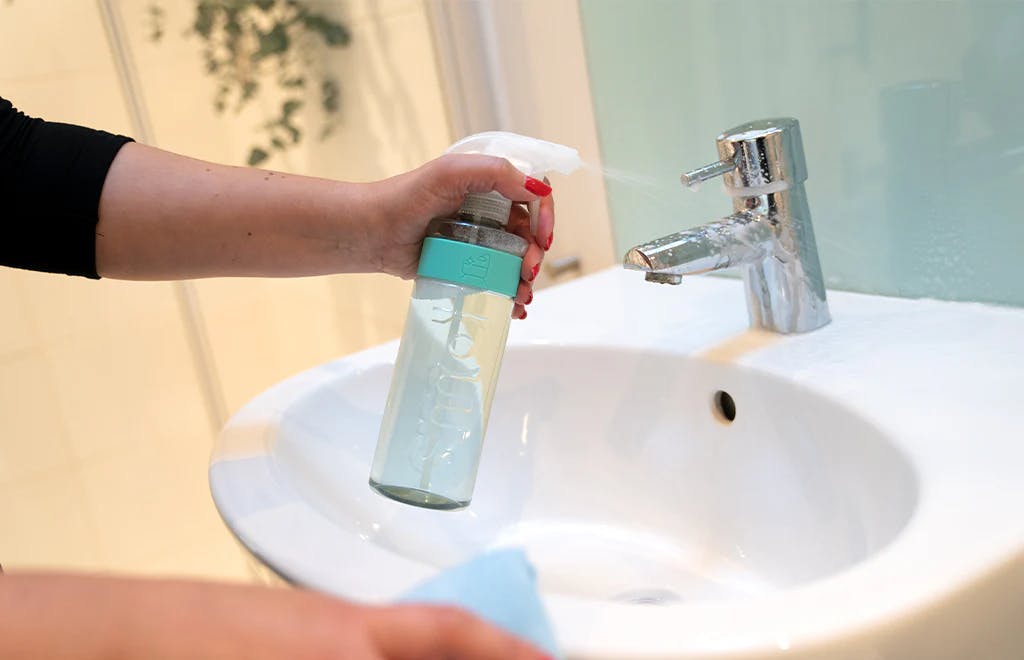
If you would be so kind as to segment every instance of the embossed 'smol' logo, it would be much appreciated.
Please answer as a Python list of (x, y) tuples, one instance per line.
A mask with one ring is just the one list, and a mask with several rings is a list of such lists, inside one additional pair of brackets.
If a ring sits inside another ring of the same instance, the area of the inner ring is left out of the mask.
[(463, 275), (468, 278), (477, 280), (483, 283), (487, 275), (490, 265), (490, 255), (478, 255), (480, 256), (468, 257), (463, 261), (461, 270)]

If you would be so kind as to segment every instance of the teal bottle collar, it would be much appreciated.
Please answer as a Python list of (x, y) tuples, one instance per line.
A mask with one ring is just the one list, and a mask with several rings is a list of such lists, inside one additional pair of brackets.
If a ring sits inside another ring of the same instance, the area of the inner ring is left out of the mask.
[(519, 284), (522, 258), (502, 251), (458, 241), (435, 237), (429, 237), (424, 240), (418, 271), (419, 276), (451, 282), (498, 293), (514, 299)]

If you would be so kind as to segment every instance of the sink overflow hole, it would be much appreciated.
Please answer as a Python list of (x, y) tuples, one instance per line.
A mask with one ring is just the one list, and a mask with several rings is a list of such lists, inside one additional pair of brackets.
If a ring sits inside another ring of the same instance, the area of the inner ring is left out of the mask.
[(732, 422), (736, 416), (736, 405), (732, 396), (727, 392), (720, 390), (715, 392), (713, 399), (714, 409), (715, 413), (719, 420), (727, 424)]

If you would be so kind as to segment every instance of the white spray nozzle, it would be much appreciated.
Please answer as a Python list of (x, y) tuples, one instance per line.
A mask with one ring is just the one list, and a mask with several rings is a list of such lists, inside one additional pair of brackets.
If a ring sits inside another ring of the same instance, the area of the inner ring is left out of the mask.
[(473, 153), (503, 157), (510, 161), (516, 168), (530, 176), (539, 177), (553, 171), (568, 175), (583, 165), (577, 150), (567, 146), (539, 139), (504, 131), (489, 131), (468, 136), (456, 142), (447, 149), (447, 153)]
[[(567, 146), (539, 139), (504, 131), (489, 131), (468, 136), (451, 145), (446, 152), (451, 153), (479, 154), (502, 157), (506, 159), (526, 175), (537, 178), (541, 178), (551, 171), (568, 175), (583, 165), (577, 150)], [(531, 230), (536, 235), (537, 227), (537, 211), (540, 204), (530, 204)], [(468, 205), (474, 203), (467, 198)]]

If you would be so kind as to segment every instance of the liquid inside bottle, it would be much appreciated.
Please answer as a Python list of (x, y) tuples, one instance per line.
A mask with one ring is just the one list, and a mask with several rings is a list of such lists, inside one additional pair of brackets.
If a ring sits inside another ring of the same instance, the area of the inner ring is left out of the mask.
[(506, 341), (513, 302), (508, 296), (459, 284), (422, 277), (416, 280), (370, 476), (370, 485), (381, 494), (404, 503), (435, 509), (458, 509), (467, 506), (471, 500), (491, 403)]

